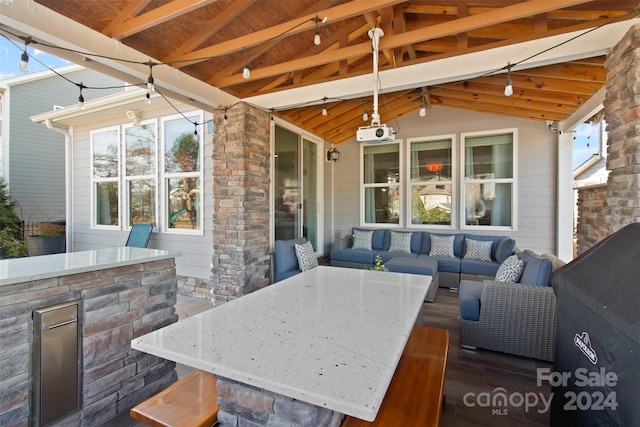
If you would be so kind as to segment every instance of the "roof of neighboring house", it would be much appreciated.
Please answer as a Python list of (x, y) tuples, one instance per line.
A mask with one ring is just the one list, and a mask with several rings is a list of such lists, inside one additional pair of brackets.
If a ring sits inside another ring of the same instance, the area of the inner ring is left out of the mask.
[(606, 157), (604, 157), (599, 154), (594, 154), (574, 171), (574, 189), (583, 188), (593, 186), (603, 185), (607, 183), (609, 172), (606, 168)]
[(58, 68), (54, 70), (48, 70), (30, 73), (4, 79), (0, 79), (0, 88), (7, 88), (15, 85), (28, 83), (33, 81), (56, 76), (59, 75), (82, 70), (85, 68), (76, 64)]

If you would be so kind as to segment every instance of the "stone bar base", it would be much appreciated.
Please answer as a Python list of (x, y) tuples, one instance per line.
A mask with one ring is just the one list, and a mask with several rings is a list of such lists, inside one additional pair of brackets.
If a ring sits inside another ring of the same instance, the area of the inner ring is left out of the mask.
[[(82, 328), (82, 347), (81, 364), (82, 386), (81, 409), (51, 423), (48, 427), (64, 427), (71, 426), (92, 427), (100, 425), (160, 391), (176, 380), (175, 363), (131, 349), (130, 343), (132, 339), (178, 321), (175, 313), (176, 293), (175, 262), (171, 258), (123, 266), (35, 280), (6, 285), (0, 282), (0, 425), (4, 427), (31, 426), (31, 362), (32, 310), (81, 299), (80, 324)], [(31, 258), (34, 264), (40, 262), (48, 256)]]
[(218, 413), (218, 422), (221, 427), (252, 426), (290, 426), (327, 427), (339, 427), (345, 415), (326, 408), (320, 407), (231, 380), (218, 377), (217, 387), (218, 393), (218, 405), (220, 409)]

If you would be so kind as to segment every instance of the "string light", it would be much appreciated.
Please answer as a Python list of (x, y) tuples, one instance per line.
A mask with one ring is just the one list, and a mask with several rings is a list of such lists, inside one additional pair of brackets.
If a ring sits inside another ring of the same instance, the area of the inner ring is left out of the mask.
[(227, 108), (224, 109), (223, 125), (226, 126), (228, 123)]
[(315, 31), (313, 41), (316, 46), (319, 46), (321, 43), (321, 39), (318, 27), (318, 23), (322, 23), (324, 24), (327, 20), (327, 16), (322, 19), (320, 19), (317, 15), (313, 18), (311, 18), (311, 21), (315, 23)]
[(368, 112), (366, 108), (366, 104), (364, 103), (363, 102), (364, 106), (363, 113), (362, 117), (363, 121), (368, 121), (369, 117)]
[(153, 66), (156, 64), (150, 61), (149, 61), (144, 64), (149, 66), (149, 76), (147, 80), (147, 89), (149, 93), (153, 93), (155, 92), (155, 88), (154, 79), (152, 74)]
[(328, 112), (326, 108), (326, 98), (327, 97), (323, 98), (323, 103), (322, 114), (323, 116), (327, 116), (328, 114)]
[(78, 100), (78, 110), (83, 111), (85, 108), (85, 102), (84, 97), (82, 91), (87, 86), (84, 86), (82, 82), (78, 84), (80, 91), (80, 92)]
[(420, 110), (419, 111), (419, 116), (421, 117), (425, 117), (426, 115), (426, 107), (424, 101), (422, 101)]
[(505, 84), (504, 93), (505, 96), (510, 96), (513, 94), (513, 90), (512, 81), (510, 75), (510, 71), (512, 67), (512, 66), (509, 62), (506, 67), (507, 69), (508, 74), (507, 79)]
[(30, 44), (32, 40), (30, 37), (28, 37), (24, 39), (24, 50), (22, 54), (21, 53), (21, 58), (19, 66), (21, 72), (26, 73), (24, 74), (28, 73), (29, 60), (29, 56), (27, 52), (27, 48), (28, 44)]
[(151, 97), (148, 91), (146, 94), (145, 104), (147, 105), (151, 105)]
[(244, 52), (245, 58), (245, 62), (243, 70), (242, 75), (244, 79), (249, 79), (250, 77), (250, 71), (248, 63), (247, 51), (246, 48)]

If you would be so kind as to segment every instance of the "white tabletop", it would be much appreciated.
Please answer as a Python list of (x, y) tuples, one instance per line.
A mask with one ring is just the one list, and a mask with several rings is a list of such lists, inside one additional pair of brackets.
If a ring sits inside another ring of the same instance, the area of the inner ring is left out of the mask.
[(0, 260), (0, 285), (6, 285), (63, 276), (91, 271), (165, 259), (180, 256), (180, 253), (162, 250), (130, 247), (115, 247), (75, 252)]
[(421, 307), (431, 281), (430, 276), (320, 266), (131, 341), (132, 348), (149, 353), (221, 376), (369, 421), (374, 420)]

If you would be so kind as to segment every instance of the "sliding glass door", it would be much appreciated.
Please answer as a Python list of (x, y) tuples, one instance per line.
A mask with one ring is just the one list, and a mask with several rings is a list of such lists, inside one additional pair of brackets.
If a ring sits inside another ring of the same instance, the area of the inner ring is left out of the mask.
[(274, 178), (274, 214), (275, 240), (284, 240), (305, 237), (311, 242), (315, 250), (318, 251), (319, 222), (318, 183), (318, 148), (317, 144), (303, 137), (299, 134), (277, 125), (275, 131)]

